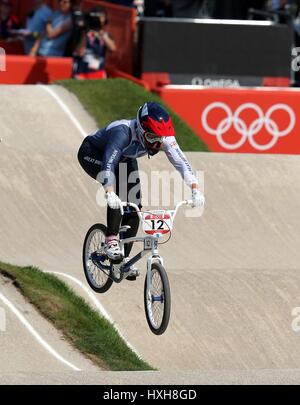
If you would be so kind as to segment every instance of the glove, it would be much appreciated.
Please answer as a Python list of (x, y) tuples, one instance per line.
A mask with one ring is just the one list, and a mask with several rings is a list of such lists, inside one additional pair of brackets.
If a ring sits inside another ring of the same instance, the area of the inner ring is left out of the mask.
[(193, 200), (192, 206), (193, 208), (197, 207), (201, 207), (204, 206), (205, 202), (205, 198), (202, 192), (197, 188), (193, 188), (192, 191), (192, 202)]
[(105, 195), (106, 200), (109, 207), (113, 209), (119, 209), (121, 206), (121, 201), (117, 195), (112, 191), (108, 192), (106, 192)]

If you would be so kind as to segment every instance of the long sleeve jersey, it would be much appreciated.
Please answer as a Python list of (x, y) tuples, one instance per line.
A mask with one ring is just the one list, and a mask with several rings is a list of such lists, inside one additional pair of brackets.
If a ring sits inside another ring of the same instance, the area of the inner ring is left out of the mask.
[[(115, 171), (117, 166), (120, 162), (124, 162), (129, 159), (135, 159), (143, 156), (148, 155), (148, 151), (144, 144), (143, 139), (140, 138), (136, 130), (137, 126), (136, 119), (131, 120), (121, 120), (113, 122), (105, 128), (98, 130), (93, 134), (88, 137), (92, 145), (102, 153), (102, 170), (105, 174), (103, 184), (107, 186), (113, 185)], [(198, 183), (197, 179), (194, 174), (192, 168), (185, 155), (180, 148), (174, 136), (169, 136), (164, 138), (161, 150), (164, 151), (170, 162), (179, 172), (187, 185), (191, 186), (194, 183)]]

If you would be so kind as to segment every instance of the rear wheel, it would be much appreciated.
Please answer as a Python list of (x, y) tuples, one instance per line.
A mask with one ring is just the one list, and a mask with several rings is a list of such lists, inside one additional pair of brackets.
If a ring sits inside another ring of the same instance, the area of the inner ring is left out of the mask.
[[(84, 241), (83, 250), (83, 266), (86, 279), (91, 288), (98, 293), (104, 293), (111, 287), (112, 283), (110, 262), (104, 252), (105, 236), (106, 238), (107, 228), (101, 224), (95, 224), (88, 231)], [(102, 264), (104, 268), (100, 267)]]
[(163, 334), (167, 328), (169, 322), (171, 305), (171, 296), (169, 283), (167, 274), (163, 266), (159, 263), (153, 263), (151, 267), (151, 272), (149, 282), (148, 281), (148, 275), (146, 275), (144, 287), (144, 302), (146, 318), (149, 326), (152, 332), (157, 335)]

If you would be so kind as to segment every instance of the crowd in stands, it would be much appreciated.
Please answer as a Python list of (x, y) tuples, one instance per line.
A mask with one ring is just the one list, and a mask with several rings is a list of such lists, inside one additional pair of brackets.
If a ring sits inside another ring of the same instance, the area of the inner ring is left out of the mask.
[[(0, 39), (11, 41), (22, 38), (24, 45), (24, 50), (27, 55), (38, 56), (70, 56), (75, 53), (77, 67), (80, 71), (88, 66), (96, 65), (95, 60), (91, 63), (91, 54), (98, 55), (99, 66), (103, 68), (106, 51), (113, 52), (117, 49), (112, 37), (106, 30), (107, 22), (107, 15), (105, 9), (99, 7), (90, 11), (96, 15), (93, 21), (85, 16), (77, 17), (80, 12), (80, 0), (57, 0), (57, 10), (52, 10), (44, 0), (34, 0), (34, 7), (27, 16), (25, 26), (21, 27), (18, 17), (12, 14), (12, 5), (11, 0), (0, 0)], [(203, 18), (234, 19), (272, 19), (276, 22), (286, 22), (287, 15), (292, 14), (297, 17), (300, 7), (300, 0), (105, 0), (111, 3), (129, 7), (137, 7), (147, 17)], [(79, 60), (85, 57), (85, 62)], [(80, 27), (80, 17), (82, 26)]]
[(0, 38), (9, 41), (22, 40), (24, 45), (24, 53), (31, 56), (55, 57), (70, 56), (74, 56), (74, 76), (87, 75), (91, 73), (104, 72), (105, 64), (105, 56), (107, 51), (113, 52), (116, 51), (116, 45), (111, 35), (105, 30), (108, 22), (107, 12), (103, 7), (97, 6), (87, 12), (83, 12), (80, 7), (80, 2), (73, 0), (58, 0), (56, 9), (52, 10), (44, 0), (34, 0), (34, 7), (27, 16), (25, 27), (21, 27), (21, 24), (17, 17), (12, 13), (12, 5), (11, 0), (0, 0)]
[[(28, 14), (22, 25), (18, 17), (13, 14), (12, 0), (0, 0), (0, 40), (11, 41), (22, 41), (25, 54), (31, 56), (54, 57), (68, 56), (73, 58), (73, 76), (79, 78), (93, 77), (96, 73), (95, 78), (105, 77), (105, 61), (107, 52), (117, 52), (117, 46), (108, 28), (108, 16), (104, 7), (97, 6), (83, 12), (80, 0), (57, 0), (57, 6), (53, 11), (45, 0), (34, 0), (34, 7)], [(276, 22), (287, 23), (292, 22), (298, 35), (298, 42), (300, 42), (300, 0), (106, 0), (107, 2), (128, 7), (136, 7), (140, 15), (147, 17), (202, 18), (233, 19), (267, 19)]]

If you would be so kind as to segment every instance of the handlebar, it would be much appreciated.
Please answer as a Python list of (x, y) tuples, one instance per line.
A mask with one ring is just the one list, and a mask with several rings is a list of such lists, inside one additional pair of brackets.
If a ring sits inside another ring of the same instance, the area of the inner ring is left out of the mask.
[[(124, 214), (124, 209), (123, 207), (129, 206), (135, 209), (141, 221), (142, 219), (143, 221), (142, 214), (142, 213), (138, 206), (134, 203), (128, 202), (121, 202), (120, 210), (122, 215)], [(186, 205), (192, 206), (193, 202), (192, 200), (184, 200), (178, 203), (177, 204), (174, 210), (171, 211), (174, 211), (173, 218), (174, 219), (176, 215), (178, 210), (181, 206)]]

